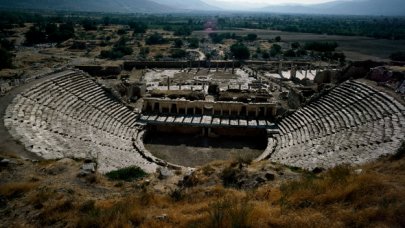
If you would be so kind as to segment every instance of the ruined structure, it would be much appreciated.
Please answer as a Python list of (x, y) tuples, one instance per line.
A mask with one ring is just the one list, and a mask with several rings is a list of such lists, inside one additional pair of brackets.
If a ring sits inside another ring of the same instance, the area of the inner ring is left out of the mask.
[(142, 150), (141, 143), (137, 142), (144, 126), (136, 122), (137, 115), (114, 99), (96, 83), (82, 73), (74, 71), (66, 71), (57, 74), (51, 75), (44, 81), (33, 85), (24, 92), (16, 96), (7, 109), (4, 121), (11, 134), (23, 144), (27, 150), (47, 159), (56, 159), (65, 157), (80, 158), (90, 158), (98, 161), (98, 168), (100, 172), (106, 172), (127, 166), (136, 165), (149, 172), (153, 172), (161, 165), (166, 166), (165, 162), (160, 161)]
[[(204, 99), (189, 100), (182, 98), (170, 99), (166, 97), (144, 97), (141, 114), (137, 114), (114, 97), (91, 77), (80, 71), (69, 70), (47, 76), (43, 80), (31, 82), (25, 91), (17, 95), (9, 105), (5, 114), (4, 123), (11, 135), (23, 144), (27, 150), (46, 159), (55, 159), (64, 157), (83, 158), (91, 158), (97, 161), (99, 171), (104, 172), (133, 165), (139, 166), (148, 172), (154, 172), (158, 167), (185, 168), (164, 161), (155, 157), (145, 148), (143, 141), (149, 127), (167, 132), (174, 131), (188, 133), (196, 133), (209, 137), (216, 137), (220, 135), (264, 135), (267, 139), (267, 148), (256, 160), (268, 160), (288, 165), (311, 169), (319, 167), (326, 168), (345, 163), (357, 164), (369, 161), (382, 155), (394, 153), (403, 139), (405, 131), (405, 107), (391, 96), (358, 80), (345, 82), (337, 86), (329, 92), (289, 115), (279, 118), (278, 101), (266, 98), (266, 101), (258, 102), (250, 99), (246, 101), (226, 101), (216, 100), (209, 96)], [(281, 94), (288, 93), (286, 85), (281, 79), (279, 83), (254, 69), (251, 74), (260, 84), (267, 85), (265, 89), (270, 95), (272, 91)], [(142, 64), (133, 62), (131, 66)]]

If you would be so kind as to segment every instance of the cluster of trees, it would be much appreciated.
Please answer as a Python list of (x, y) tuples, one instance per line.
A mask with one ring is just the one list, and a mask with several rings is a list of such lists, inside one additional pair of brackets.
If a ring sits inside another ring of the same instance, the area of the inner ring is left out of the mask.
[(395, 52), (390, 55), (390, 59), (394, 61), (405, 61), (405, 51), (397, 51), (399, 52)]
[(210, 33), (209, 36), (212, 42), (215, 43), (222, 43), (224, 39), (236, 39), (237, 37), (235, 33)]
[(82, 21), (81, 24), (84, 30), (89, 31), (97, 30), (97, 22), (94, 20), (86, 19)]
[(75, 35), (74, 25), (71, 23), (58, 24), (52, 23), (48, 23), (46, 24), (39, 24), (33, 25), (25, 35), (26, 41), (25, 39), (25, 44), (29, 46), (31, 45), (43, 43), (60, 43), (74, 37)]
[(331, 52), (335, 51), (335, 50), (338, 46), (339, 45), (335, 42), (320, 42), (314, 41), (316, 42), (309, 42), (305, 43), (304, 49), (311, 51), (324, 52)]
[(186, 52), (186, 51), (182, 49), (174, 48), (175, 49), (171, 49), (170, 52), (170, 56), (173, 58), (185, 58), (187, 53)]
[(284, 31), (335, 35), (356, 36), (365, 36), (377, 38), (394, 39), (405, 39), (405, 17), (399, 17), (347, 16), (308, 15), (253, 15), (255, 16), (249, 15), (248, 16), (238, 17), (231, 16), (227, 17), (223, 16), (217, 19), (217, 26), (221, 29), (246, 28), (253, 29), (267, 29)]
[(250, 57), (250, 52), (248, 48), (243, 43), (239, 42), (234, 44), (230, 47), (230, 50), (232, 54), (235, 59), (242, 60), (249, 59)]
[(130, 47), (126, 45), (126, 44), (128, 40), (126, 37), (123, 37), (115, 44), (111, 50), (104, 50), (100, 52), (100, 57), (103, 58), (113, 59), (117, 59), (121, 58), (126, 55), (130, 55), (133, 53), (133, 49)]
[(143, 22), (132, 21), (128, 24), (129, 26), (132, 30), (133, 30), (135, 34), (142, 34), (146, 33), (146, 32), (148, 28), (147, 24)]
[(173, 34), (176, 36), (189, 36), (191, 35), (193, 30), (190, 27), (186, 26), (183, 26), (170, 30), (174, 32)]
[(0, 39), (0, 69), (11, 68), (14, 55), (10, 52), (14, 49), (14, 43), (5, 39)]
[(151, 45), (164, 44), (168, 42), (162, 35), (156, 32), (146, 38), (145, 41), (145, 42), (147, 45)]
[[(367, 36), (376, 38), (397, 39), (405, 39), (405, 17), (383, 17), (361, 16), (338, 16), (316, 15), (275, 15), (265, 14), (259, 15), (255, 15), (233, 16), (224, 16), (216, 17), (216, 28), (222, 30), (240, 28), (281, 30), (282, 31), (312, 33), (335, 35), (360, 36)], [(188, 36), (193, 31), (200, 30), (204, 30), (206, 21), (213, 18), (205, 15), (134, 15), (112, 14), (104, 14), (100, 18), (100, 14), (92, 13), (70, 12), (68, 18), (62, 13), (50, 13), (43, 15), (27, 12), (3, 12), (0, 16), (0, 28), (9, 28), (16, 25), (24, 26), (24, 23), (36, 23), (41, 24), (50, 21), (57, 23), (66, 23), (71, 22), (85, 26), (93, 29), (97, 25), (120, 24), (130, 25), (132, 29), (142, 32), (146, 27), (161, 28), (169, 31), (173, 31), (177, 34), (183, 36)], [(89, 17), (91, 21), (83, 21), (83, 16)]]

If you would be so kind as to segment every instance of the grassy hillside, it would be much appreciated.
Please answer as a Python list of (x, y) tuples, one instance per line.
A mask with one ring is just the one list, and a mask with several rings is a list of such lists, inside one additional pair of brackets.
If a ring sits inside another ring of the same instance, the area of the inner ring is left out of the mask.
[[(152, 175), (133, 181), (113, 181), (100, 174), (94, 174), (84, 177), (76, 176), (82, 162), (70, 160), (32, 162), (11, 158), (13, 164), (1, 167), (0, 176), (0, 216), (4, 227), (33, 226), (121, 227), (269, 227), (388, 227), (403, 227), (405, 223), (405, 171), (404, 146), (396, 156), (382, 158), (378, 161), (357, 167), (341, 166), (317, 174), (265, 162), (252, 164), (242, 159), (232, 162), (215, 162), (200, 168), (183, 179), (183, 174), (177, 173), (167, 179)], [(245, 178), (264, 171), (274, 173), (275, 177), (262, 182), (256, 187), (239, 187), (228, 183), (238, 183)]]

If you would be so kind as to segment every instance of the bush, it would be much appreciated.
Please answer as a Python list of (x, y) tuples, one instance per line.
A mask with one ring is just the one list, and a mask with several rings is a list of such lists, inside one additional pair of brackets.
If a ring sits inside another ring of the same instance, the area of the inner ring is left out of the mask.
[(116, 180), (130, 181), (141, 178), (147, 175), (143, 170), (138, 167), (134, 166), (129, 167), (106, 173), (106, 175), (109, 179)]
[(189, 44), (189, 47), (192, 48), (198, 48), (199, 46), (199, 40), (196, 38), (192, 38), (188, 40)]
[(182, 58), (186, 57), (186, 51), (181, 49), (171, 49), (170, 51), (172, 59), (173, 58)]
[(249, 41), (255, 41), (257, 38), (258, 37), (257, 34), (255, 34), (251, 33), (253, 34), (249, 34), (246, 36), (246, 40)]
[(101, 58), (116, 59), (122, 58), (123, 56), (132, 54), (133, 53), (133, 49), (130, 47), (122, 45), (119, 45), (114, 47), (110, 50), (104, 50), (100, 52), (100, 56)]
[(0, 48), (0, 70), (3, 69), (7, 68), (11, 68), (12, 66), (12, 64), (13, 54), (12, 54), (8, 51), (6, 49)]
[(183, 45), (183, 41), (181, 39), (178, 39), (174, 40), (174, 47), (177, 48), (181, 48)]
[(236, 228), (249, 227), (249, 219), (252, 209), (251, 203), (250, 205), (247, 199), (238, 200), (227, 197), (216, 202), (209, 204), (209, 217), (207, 222), (208, 227), (232, 227)]
[(146, 32), (148, 28), (148, 27), (145, 23), (139, 22), (130, 22), (129, 24), (130, 28), (134, 30), (134, 34), (142, 34)]
[(321, 52), (331, 52), (335, 51), (335, 50), (338, 46), (339, 45), (335, 42), (309, 42), (305, 44), (305, 49), (307, 50)]
[(36, 185), (37, 184), (25, 182), (16, 182), (14, 183), (8, 183), (0, 185), (0, 195), (1, 195), (8, 198), (12, 198), (19, 197), (33, 189)]
[(284, 55), (286, 57), (296, 57), (296, 54), (294, 50), (290, 49), (286, 51), (285, 50)]
[(393, 53), (390, 55), (390, 59), (394, 61), (405, 61), (405, 53), (404, 51), (401, 51)]
[(158, 33), (155, 32), (155, 33), (146, 38), (145, 42), (146, 42), (147, 45), (150, 45), (163, 44), (167, 42), (166, 39), (162, 38), (164, 37)]
[(46, 33), (42, 31), (36, 26), (32, 26), (29, 30), (25, 35), (25, 44), (28, 45), (32, 45), (40, 43), (45, 43), (46, 41)]
[(87, 31), (96, 30), (97, 30), (97, 25), (95, 21), (87, 19), (86, 19), (84, 20), (83, 20), (81, 24), (82, 24), (83, 29)]
[(241, 60), (245, 59), (249, 59), (250, 55), (250, 51), (249, 50), (244, 44), (240, 43), (236, 43), (231, 46), (231, 51), (232, 53), (235, 58)]
[(402, 141), (400, 148), (399, 147), (397, 151), (392, 157), (393, 160), (398, 160), (404, 157), (405, 153), (405, 141)]
[(281, 46), (277, 44), (273, 44), (271, 47), (270, 52), (270, 56), (274, 57), (279, 54), (281, 53), (282, 46), (281, 48)]
[(9, 51), (14, 50), (15, 46), (14, 47), (14, 42), (12, 41), (10, 41), (6, 39), (0, 39), (0, 47), (4, 49)]

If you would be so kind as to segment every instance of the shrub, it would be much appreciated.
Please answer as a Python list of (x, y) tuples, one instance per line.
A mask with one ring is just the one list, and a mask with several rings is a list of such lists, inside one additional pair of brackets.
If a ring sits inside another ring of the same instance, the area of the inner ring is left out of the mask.
[(141, 178), (147, 175), (141, 168), (135, 166), (131, 166), (131, 167), (124, 168), (106, 173), (106, 176), (111, 179), (114, 180), (119, 180), (130, 181)]
[(213, 203), (209, 204), (209, 217), (207, 222), (208, 227), (231, 227), (236, 228), (249, 227), (249, 219), (252, 209), (251, 205), (246, 198), (241, 200), (239, 200), (229, 197), (220, 200)]
[(271, 47), (270, 52), (270, 56), (274, 57), (275, 56), (281, 53), (282, 48), (281, 46), (277, 44), (273, 44)]
[(339, 45), (335, 42), (309, 42), (305, 44), (305, 49), (308, 50), (320, 52), (331, 52), (335, 51), (335, 50), (338, 46)]
[(235, 167), (229, 166), (224, 169), (221, 174), (221, 178), (225, 187), (238, 187), (238, 177), (241, 171)]
[(170, 51), (172, 59), (173, 58), (182, 58), (186, 57), (186, 51), (182, 49), (180, 49), (174, 48), (176, 49), (171, 49)]
[(141, 22), (130, 22), (129, 24), (130, 28), (134, 30), (134, 34), (142, 34), (146, 32), (148, 28), (148, 27), (145, 23)]
[(12, 198), (19, 197), (28, 192), (36, 186), (37, 185), (33, 183), (23, 182), (14, 182), (12, 183), (8, 183), (0, 185), (0, 195), (1, 195), (8, 198)]
[(396, 152), (392, 157), (393, 160), (398, 160), (404, 157), (405, 153), (405, 141), (402, 141), (401, 145)]
[(390, 55), (390, 59), (394, 61), (405, 61), (405, 53), (404, 51), (401, 51), (393, 53)]
[(163, 44), (167, 42), (167, 40), (163, 38), (163, 36), (158, 33), (155, 32), (155, 33), (146, 38), (145, 43), (148, 45), (150, 45)]
[(252, 34), (248, 34), (246, 37), (246, 40), (251, 41), (255, 41), (257, 38), (258, 37), (257, 34), (251, 33)]
[(174, 190), (170, 192), (170, 196), (173, 201), (177, 202), (183, 199), (184, 197), (184, 195), (181, 189), (178, 188), (174, 189)]
[(7, 68), (11, 68), (12, 66), (12, 61), (13, 55), (8, 51), (2, 48), (0, 48), (0, 70), (3, 69)]
[(245, 59), (249, 59), (250, 55), (250, 52), (248, 48), (244, 44), (240, 43), (235, 43), (237, 44), (233, 44), (230, 49), (232, 53), (235, 58), (241, 60)]

